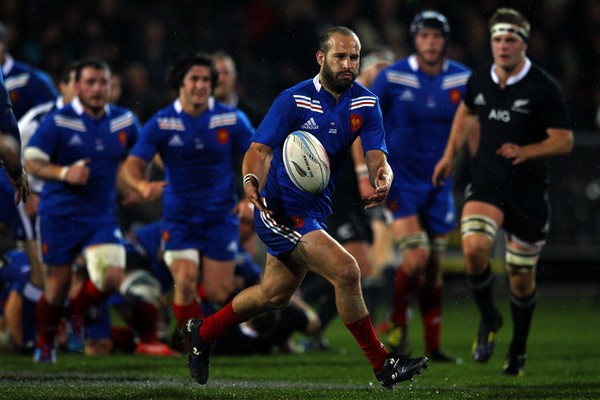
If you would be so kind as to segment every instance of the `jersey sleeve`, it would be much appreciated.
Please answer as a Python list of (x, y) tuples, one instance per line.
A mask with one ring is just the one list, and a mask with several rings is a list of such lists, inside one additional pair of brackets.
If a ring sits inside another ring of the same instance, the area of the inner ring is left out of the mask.
[(389, 92), (391, 88), (388, 82), (387, 73), (387, 68), (379, 73), (369, 89), (379, 98), (379, 102), (382, 112), (387, 112), (390, 101), (389, 98)]
[[(26, 158), (29, 153), (37, 156), (31, 158), (44, 157), (46, 161), (52, 161), (52, 157), (58, 147), (58, 129), (54, 122), (53, 113), (46, 118), (32, 136), (27, 146), (25, 154)], [(36, 149), (36, 152), (31, 152), (30, 149)]]
[(360, 135), (364, 152), (371, 150), (380, 150), (387, 153), (387, 148), (385, 140), (385, 132), (383, 122), (382, 112), (378, 101), (377, 100), (375, 106), (371, 108), (366, 118)]
[(142, 159), (148, 162), (152, 160), (155, 154), (159, 152), (160, 146), (161, 131), (159, 129), (156, 116), (155, 116), (149, 120), (140, 131), (136, 141), (131, 150), (130, 155), (132, 155)]
[(566, 103), (565, 97), (558, 83), (553, 79), (547, 76), (548, 79), (546, 84), (542, 86), (541, 100), (542, 102), (542, 123), (545, 128), (559, 128), (570, 129), (571, 127), (570, 120)]

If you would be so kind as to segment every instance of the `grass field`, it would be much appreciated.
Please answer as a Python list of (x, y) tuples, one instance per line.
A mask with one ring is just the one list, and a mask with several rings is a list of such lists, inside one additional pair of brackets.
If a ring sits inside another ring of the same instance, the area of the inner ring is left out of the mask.
[[(506, 297), (498, 298), (506, 324), (497, 337), (496, 351), (488, 364), (477, 364), (470, 360), (470, 347), (478, 322), (472, 301), (455, 293), (445, 298), (443, 341), (445, 350), (464, 359), (463, 365), (432, 364), (424, 374), (391, 390), (380, 388), (367, 361), (338, 319), (331, 325), (326, 335), (334, 348), (331, 352), (284, 355), (237, 357), (213, 357), (211, 363), (211, 378), (206, 386), (199, 386), (189, 378), (185, 357), (168, 359), (120, 354), (96, 358), (70, 354), (59, 354), (57, 365), (34, 365), (30, 357), (0, 355), (0, 398), (15, 399), (175, 399), (507, 399), (600, 399), (600, 299), (583, 292), (564, 296), (553, 295), (543, 289), (533, 323), (525, 377), (505, 377), (500, 373), (512, 328)], [(410, 342), (414, 353), (421, 353), (422, 337), (419, 315), (411, 323)]]

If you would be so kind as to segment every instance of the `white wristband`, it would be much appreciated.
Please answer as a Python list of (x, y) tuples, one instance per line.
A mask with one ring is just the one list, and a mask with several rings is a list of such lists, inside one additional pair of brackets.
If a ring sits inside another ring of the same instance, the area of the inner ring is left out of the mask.
[(71, 167), (65, 166), (63, 167), (62, 167), (59, 174), (59, 178), (61, 181), (65, 181), (66, 180), (66, 176), (70, 168)]
[(364, 164), (363, 164), (356, 167), (355, 170), (357, 177), (361, 178), (364, 177), (368, 177), (369, 175), (368, 167)]
[(258, 188), (259, 184), (259, 180), (258, 177), (254, 174), (249, 173), (245, 175), (243, 179), (243, 186), (246, 186), (246, 184), (250, 183), (250, 182), (253, 177), (256, 181), (256, 185)]

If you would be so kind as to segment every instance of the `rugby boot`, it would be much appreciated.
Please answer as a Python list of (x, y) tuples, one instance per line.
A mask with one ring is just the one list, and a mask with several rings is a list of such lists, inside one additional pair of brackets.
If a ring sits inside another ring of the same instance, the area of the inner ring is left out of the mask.
[(428, 366), (428, 357), (406, 358), (393, 353), (388, 353), (383, 369), (379, 373), (375, 372), (376, 377), (383, 387), (390, 388), (397, 383), (410, 380), (416, 375), (421, 374)]
[(482, 321), (479, 327), (478, 335), (473, 344), (472, 351), (472, 356), (475, 361), (483, 363), (489, 360), (493, 353), (495, 336), (496, 334), (502, 326), (502, 317), (498, 314), (491, 328)]
[(203, 322), (203, 319), (189, 319), (185, 321), (183, 329), (184, 344), (184, 348), (188, 353), (188, 367), (190, 370), (192, 378), (202, 385), (208, 381), (209, 373), (209, 356), (213, 346), (206, 343), (200, 338), (199, 329)]
[(503, 374), (511, 376), (520, 376), (524, 375), (524, 367), (526, 359), (526, 354), (513, 354), (510, 350), (507, 355), (505, 364), (503, 368)]

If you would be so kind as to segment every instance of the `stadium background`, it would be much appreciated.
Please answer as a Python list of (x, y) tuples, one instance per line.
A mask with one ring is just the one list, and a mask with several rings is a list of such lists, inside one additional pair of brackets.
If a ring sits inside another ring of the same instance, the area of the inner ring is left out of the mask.
[(540, 261), (540, 279), (577, 278), (581, 279), (600, 278), (600, 134), (600, 0), (548, 0), (540, 1), (446, 0), (429, 1), (409, 0), (177, 0), (0, 0), (0, 18), (9, 32), (9, 51), (15, 58), (43, 69), (56, 80), (63, 66), (72, 60), (88, 56), (104, 58), (122, 78), (123, 93), (119, 103), (134, 110), (142, 122), (173, 99), (165, 86), (165, 70), (172, 61), (190, 52), (224, 50), (233, 56), (238, 66), (240, 95), (253, 103), (263, 113), (279, 91), (317, 73), (318, 69), (314, 59), (315, 45), (324, 26), (347, 25), (360, 35), (364, 52), (381, 45), (390, 46), (399, 58), (405, 56), (412, 50), (407, 28), (414, 13), (425, 8), (437, 9), (447, 16), (453, 29), (448, 55), (474, 68), (491, 60), (486, 21), (498, 6), (512, 6), (524, 13), (533, 24), (528, 56), (556, 77), (565, 91), (576, 133), (574, 153), (568, 157), (552, 160), (553, 180), (551, 191), (553, 215), (550, 239)]

